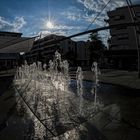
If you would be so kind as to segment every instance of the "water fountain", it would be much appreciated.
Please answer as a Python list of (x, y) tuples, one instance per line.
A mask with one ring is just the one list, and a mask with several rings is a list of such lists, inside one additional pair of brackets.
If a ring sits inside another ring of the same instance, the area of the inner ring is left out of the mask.
[(76, 76), (77, 80), (77, 92), (80, 99), (79, 104), (79, 111), (80, 115), (83, 115), (83, 110), (82, 112), (83, 106), (83, 82), (82, 84), (83, 80), (83, 75), (82, 68), (80, 67), (78, 67), (77, 70), (76, 74), (77, 72)]
[(91, 92), (92, 92), (93, 95), (94, 93), (94, 103), (96, 107), (97, 105), (97, 92), (99, 84), (99, 75), (101, 74), (99, 69), (98, 66), (97, 62), (93, 62), (91, 69), (92, 73), (93, 71), (94, 77), (94, 82), (95, 80), (94, 84), (95, 83), (93, 87)]
[[(95, 85), (92, 90), (95, 94), (94, 101), (90, 102), (84, 99), (83, 94), (83, 74), (81, 66), (77, 68), (76, 76), (77, 86), (77, 94), (72, 92), (70, 88), (70, 84), (71, 82), (69, 74), (69, 65), (66, 60), (62, 61), (60, 53), (59, 54), (56, 50), (55, 54), (54, 59), (49, 61), (49, 68), (47, 69), (47, 65), (44, 63), (43, 67), (41, 62), (34, 63), (28, 66), (27, 62), (23, 65), (17, 69), (17, 75), (16, 73), (14, 84), (18, 92), (29, 106), (32, 113), (28, 113), (33, 120), (35, 129), (35, 136), (37, 135), (41, 137), (46, 135), (48, 137), (52, 137), (63, 134), (70, 130), (77, 125), (79, 125), (84, 122), (78, 119), (80, 117), (84, 118), (85, 121), (91, 114), (95, 113), (95, 107), (97, 104), (97, 90), (99, 82), (99, 77), (98, 79), (99, 72), (96, 61), (93, 63), (92, 70), (95, 74)], [(36, 124), (37, 120), (38, 120), (39, 125)], [(44, 132), (44, 128), (48, 129)], [(40, 126), (43, 129), (39, 129)]]

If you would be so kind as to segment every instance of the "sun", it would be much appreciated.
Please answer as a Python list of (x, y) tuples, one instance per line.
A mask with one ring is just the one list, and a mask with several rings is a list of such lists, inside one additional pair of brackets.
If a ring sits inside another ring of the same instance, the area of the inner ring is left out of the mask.
[(47, 21), (46, 26), (51, 29), (54, 27), (53, 23), (51, 21)]

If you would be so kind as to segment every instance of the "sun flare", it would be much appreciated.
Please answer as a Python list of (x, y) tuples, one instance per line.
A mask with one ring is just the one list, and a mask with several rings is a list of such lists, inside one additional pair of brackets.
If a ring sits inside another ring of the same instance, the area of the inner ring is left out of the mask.
[(46, 26), (51, 29), (54, 27), (53, 23), (51, 21), (47, 21)]

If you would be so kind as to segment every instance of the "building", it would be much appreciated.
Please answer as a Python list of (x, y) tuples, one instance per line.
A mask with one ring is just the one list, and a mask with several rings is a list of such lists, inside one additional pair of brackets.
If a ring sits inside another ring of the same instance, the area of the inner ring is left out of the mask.
[[(137, 45), (139, 45), (140, 45), (140, 27), (136, 27), (136, 31), (134, 26), (129, 27), (125, 26), (122, 26), (111, 29), (110, 28), (110, 33), (111, 37), (108, 41), (109, 45), (109, 51), (105, 51), (103, 56), (104, 58), (103, 64), (110, 68), (123, 69), (131, 70), (137, 69)], [(107, 21), (110, 24), (108, 25), (113, 25), (118, 24), (131, 22), (133, 21), (131, 16), (129, 7), (128, 6), (126, 6), (124, 7), (116, 8), (116, 9), (107, 13), (109, 18)], [(140, 5), (135, 5), (130, 7), (135, 13), (136, 15), (136, 17), (134, 17), (135, 21), (140, 21)], [(138, 40), (138, 44), (137, 43)]]
[(78, 41), (77, 44), (77, 51), (78, 49), (77, 54), (77, 65), (80, 66), (88, 66), (89, 64), (89, 58), (90, 60), (89, 55), (90, 57), (89, 52), (88, 43), (84, 41)]
[(58, 42), (58, 40), (60, 40), (65, 37), (64, 36), (60, 36), (52, 34), (51, 34), (47, 36), (46, 36), (35, 41), (34, 42), (33, 46), (30, 52), (28, 53), (26, 53), (26, 60), (27, 58), (28, 62), (32, 63), (33, 62), (40, 61), (44, 63), (48, 63), (49, 61), (49, 60), (53, 59), (54, 54), (57, 49), (60, 52), (63, 59), (67, 59), (72, 66), (74, 64), (74, 60), (76, 57), (76, 42), (70, 39), (68, 39)]
[(24, 53), (28, 52), (31, 48), (34, 40), (34, 38), (24, 37), (22, 37), (22, 33), (8, 32), (6, 32), (0, 31), (0, 70), (12, 69), (13, 68), (17, 66), (20, 62), (21, 55), (19, 54)]
[[(135, 27), (130, 26), (132, 27), (121, 26), (123, 27), (114, 28), (110, 30), (110, 34), (111, 36), (109, 43), (109, 48), (112, 50), (121, 50), (123, 49), (128, 50), (132, 50), (137, 49), (136, 46), (137, 46), (136, 41), (135, 31)], [(127, 6), (125, 7), (118, 8), (112, 11), (110, 11), (107, 13), (109, 18), (108, 21), (109, 25), (119, 24), (123, 23), (132, 22), (132, 18), (128, 7)], [(134, 10), (135, 14), (136, 14), (135, 21), (140, 21), (140, 5), (136, 5), (130, 8), (133, 10)], [(140, 38), (140, 27), (137, 27), (137, 37)]]

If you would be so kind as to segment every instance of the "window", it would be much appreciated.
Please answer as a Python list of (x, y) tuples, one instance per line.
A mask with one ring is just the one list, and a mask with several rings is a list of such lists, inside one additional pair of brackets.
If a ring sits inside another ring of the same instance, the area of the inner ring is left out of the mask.
[(140, 18), (140, 12), (138, 12), (137, 11), (136, 16)]
[(128, 28), (125, 26), (121, 26), (115, 29), (118, 30), (124, 30)]
[(118, 40), (128, 39), (128, 34), (124, 33), (125, 34), (120, 34), (117, 36)]
[(117, 45), (110, 45), (110, 49), (112, 49), (112, 50), (117, 48), (119, 46)]
[(68, 44), (71, 44), (71, 41), (68, 41)]
[(119, 16), (115, 16), (114, 20), (116, 21), (120, 20), (125, 19), (125, 16), (121, 15), (117, 15)]
[(130, 47), (128, 45), (124, 44), (122, 45), (120, 45), (119, 48), (122, 49), (128, 49)]

